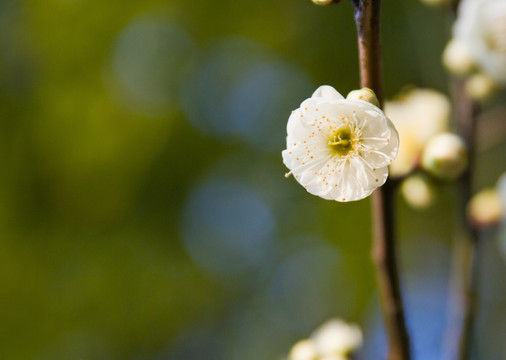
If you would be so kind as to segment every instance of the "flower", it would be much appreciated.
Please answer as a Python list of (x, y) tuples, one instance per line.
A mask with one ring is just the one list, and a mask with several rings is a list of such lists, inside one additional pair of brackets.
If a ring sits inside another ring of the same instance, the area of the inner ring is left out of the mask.
[(311, 339), (305, 339), (296, 343), (292, 348), (289, 356), (289, 360), (318, 360), (318, 353), (316, 347), (314, 343)]
[(363, 341), (362, 333), (360, 329), (357, 325), (349, 324), (340, 319), (332, 319), (322, 325), (313, 333), (311, 337), (313, 339), (316, 348), (321, 357), (342, 356), (346, 356), (361, 346)]
[(417, 163), (427, 141), (436, 134), (446, 130), (448, 126), (451, 108), (450, 103), (446, 96), (434, 90), (428, 89), (413, 89), (403, 94), (398, 100), (385, 102), (385, 113), (393, 122), (398, 130), (401, 141), (398, 155), (390, 167), (391, 174), (397, 176), (405, 175), (414, 169)]
[(286, 176), (293, 174), (296, 180), (312, 194), (327, 199), (345, 202), (359, 200), (368, 196), (378, 187), (384, 184), (388, 175), (388, 166), (396, 156), (399, 142), (397, 132), (392, 123), (379, 108), (364, 100), (345, 99), (332, 86), (321, 86), (290, 115), (287, 126), (287, 149), (282, 152), (283, 162), (291, 170)]
[(479, 68), (500, 83), (506, 85), (506, 1), (502, 0), (463, 0), (459, 7), (458, 17), (454, 25), (453, 31), (455, 38), (467, 47)]
[(361, 346), (363, 342), (363, 337), (360, 328), (356, 325), (347, 323), (340, 319), (335, 318), (328, 321), (315, 330), (310, 338), (299, 341), (292, 348), (288, 360), (345, 360), (349, 359), (351, 354)]

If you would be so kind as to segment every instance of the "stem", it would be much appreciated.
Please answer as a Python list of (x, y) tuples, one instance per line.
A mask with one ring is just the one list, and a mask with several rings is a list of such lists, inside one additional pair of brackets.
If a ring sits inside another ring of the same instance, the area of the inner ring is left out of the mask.
[(374, 234), (372, 254), (373, 261), (375, 264), (379, 298), (382, 309), (384, 321), (388, 337), (388, 360), (410, 360), (409, 339), (405, 323), (405, 319), (397, 266), (394, 221), (394, 208), (395, 192), (394, 185), (391, 181), (387, 181), (387, 183), (373, 194), (373, 218)]
[[(384, 186), (376, 190), (373, 196), (373, 224), (374, 230), (372, 256), (376, 269), (379, 296), (388, 338), (388, 360), (410, 360), (409, 339), (406, 327), (396, 257), (395, 228), (394, 224), (395, 186), (392, 181), (387, 181)], [(358, 34), (358, 40), (361, 86), (373, 89), (380, 103), (383, 104), (381, 66), (380, 26), (380, 0), (354, 0), (355, 10), (355, 17)]]
[(359, 60), (360, 70), (361, 86), (373, 89), (382, 107), (383, 101), (381, 59), (380, 22), (380, 10), (381, 0), (355, 0), (355, 19), (358, 35)]
[(453, 360), (468, 360), (470, 356), (470, 349), (474, 320), (476, 313), (476, 273), (478, 266), (478, 232), (468, 222), (466, 218), (466, 206), (473, 195), (473, 187), (472, 176), (474, 165), (476, 126), (477, 115), (479, 110), (477, 104), (466, 95), (462, 81), (456, 80), (453, 93), (454, 103), (456, 104), (455, 117), (456, 130), (463, 138), (468, 148), (469, 162), (468, 168), (459, 181), (460, 202), (459, 227), (465, 229), (465, 233), (459, 235), (456, 240), (453, 258), (453, 269), (452, 280), (457, 292), (451, 299), (456, 303), (452, 305), (453, 313), (451, 318), (447, 342), (448, 346), (447, 353), (447, 358)]

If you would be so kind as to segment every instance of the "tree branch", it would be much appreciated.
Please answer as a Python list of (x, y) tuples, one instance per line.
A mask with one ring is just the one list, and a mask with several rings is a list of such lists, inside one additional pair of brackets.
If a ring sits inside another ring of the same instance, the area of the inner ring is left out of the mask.
[(463, 230), (455, 241), (452, 263), (452, 284), (456, 293), (451, 296), (451, 313), (446, 342), (447, 346), (445, 357), (450, 360), (470, 360), (470, 349), (472, 337), (472, 331), (477, 308), (476, 285), (476, 274), (478, 267), (478, 233), (467, 220), (466, 207), (473, 194), (473, 181), (472, 177), (475, 159), (476, 122), (479, 108), (475, 102), (471, 100), (465, 92), (464, 85), (461, 80), (454, 80), (453, 98), (455, 106), (454, 113), (454, 119), (457, 131), (466, 143), (469, 156), (468, 168), (459, 180), (458, 185), (460, 194), (459, 199), (458, 228)]
[[(388, 180), (384, 186), (376, 190), (373, 196), (373, 225), (374, 229), (372, 257), (376, 267), (378, 291), (388, 338), (388, 360), (410, 360), (410, 352), (409, 337), (407, 332), (397, 266), (396, 253), (394, 218), (395, 206), (395, 184)], [(358, 40), (361, 86), (373, 89), (381, 105), (383, 105), (381, 67), (380, 22), (380, 0), (352, 0), (355, 6), (355, 18), (358, 34)]]

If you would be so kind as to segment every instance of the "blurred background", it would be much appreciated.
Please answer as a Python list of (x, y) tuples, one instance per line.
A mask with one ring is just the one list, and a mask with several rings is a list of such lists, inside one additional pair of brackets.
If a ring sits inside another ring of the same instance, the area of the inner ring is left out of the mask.
[[(320, 85), (329, 84), (344, 94), (358, 87), (356, 34), (350, 2), (322, 9), (305, 0), (211, 1), (155, 0), (1, 0), (0, 13), (0, 359), (41, 359), (277, 360), (296, 342), (330, 317), (337, 316), (359, 324), (365, 331), (365, 344), (358, 359), (380, 359), (384, 346), (370, 259), (370, 200), (340, 204), (310, 196), (292, 179), (285, 179), (282, 161), (288, 115)], [(399, 198), (399, 227), (409, 326), (413, 329), (417, 359), (437, 359), (443, 344), (443, 328), (448, 305), (447, 294), (455, 194), (450, 185), (437, 188), (437, 202), (425, 211), (412, 210)], [(383, 3), (383, 43), (386, 98), (392, 97), (406, 86), (430, 87), (448, 94), (448, 78), (439, 60), (450, 34), (451, 12), (427, 8), (415, 0), (390, 0)], [(506, 265), (497, 231), (490, 231), (483, 246), (482, 295), (475, 350), (479, 359), (501, 359), (505, 353), (506, 313)], [(505, 140), (487, 129), (478, 158), (477, 187), (492, 186), (505, 167)], [(504, 108), (491, 107), (496, 117), (504, 115)]]

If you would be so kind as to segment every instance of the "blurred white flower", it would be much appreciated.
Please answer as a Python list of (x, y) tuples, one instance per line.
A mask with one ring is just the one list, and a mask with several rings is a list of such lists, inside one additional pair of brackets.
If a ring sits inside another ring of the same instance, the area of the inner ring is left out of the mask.
[(401, 186), (401, 193), (406, 202), (412, 207), (419, 210), (427, 208), (433, 204), (434, 200), (434, 191), (432, 187), (426, 178), (419, 175), (413, 175), (404, 180)]
[(345, 357), (352, 352), (360, 347), (363, 342), (363, 338), (361, 330), (357, 325), (349, 324), (339, 319), (332, 319), (325, 323), (314, 332), (311, 337), (321, 358), (333, 357)]
[(292, 112), (287, 125), (287, 149), (282, 152), (283, 162), (291, 170), (287, 175), (293, 174), (297, 181), (313, 194), (329, 200), (346, 201), (359, 200), (368, 196), (378, 187), (384, 184), (388, 175), (388, 166), (396, 156), (398, 149), (398, 134), (392, 123), (379, 108), (363, 100), (345, 99), (331, 86), (320, 86), (311, 97), (303, 102), (299, 108)]
[(468, 48), (479, 68), (493, 78), (499, 83), (506, 84), (506, 0), (462, 0), (460, 5), (457, 19), (454, 25), (454, 37)]
[(385, 103), (385, 113), (394, 123), (398, 131), (401, 142), (398, 155), (390, 167), (391, 174), (397, 176), (405, 175), (413, 169), (419, 160), (424, 146), (429, 139), (436, 134), (446, 130), (448, 126), (451, 108), (450, 103), (446, 96), (434, 90), (426, 89), (413, 89), (401, 96), (399, 100), (393, 101), (389, 101)]
[(292, 348), (289, 355), (289, 360), (318, 360), (318, 353), (316, 347), (314, 343), (311, 339), (305, 339), (296, 343)]

